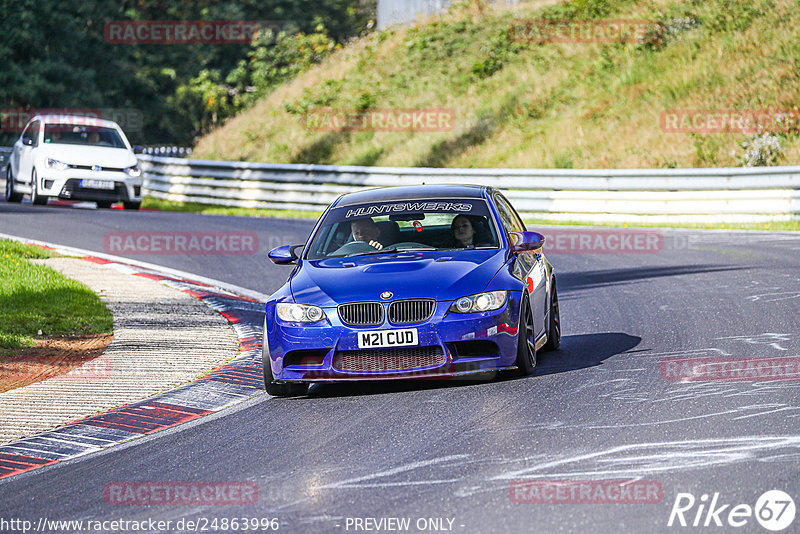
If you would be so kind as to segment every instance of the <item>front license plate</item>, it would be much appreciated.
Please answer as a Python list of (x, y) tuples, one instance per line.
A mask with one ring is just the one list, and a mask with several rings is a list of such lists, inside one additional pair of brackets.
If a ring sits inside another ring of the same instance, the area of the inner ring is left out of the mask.
[(115, 189), (115, 183), (112, 181), (101, 180), (91, 179), (82, 179), (79, 185), (83, 188), (111, 190)]
[(417, 329), (406, 329), (402, 330), (375, 331), (365, 332), (358, 332), (358, 345), (360, 349), (382, 348), (404, 346), (414, 346), (418, 345), (418, 333)]

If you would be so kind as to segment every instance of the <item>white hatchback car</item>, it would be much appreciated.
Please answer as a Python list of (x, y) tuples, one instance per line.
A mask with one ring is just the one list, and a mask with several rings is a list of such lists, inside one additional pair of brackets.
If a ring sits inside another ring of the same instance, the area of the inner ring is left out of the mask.
[(100, 208), (108, 208), (115, 202), (123, 202), (125, 209), (140, 209), (142, 178), (136, 156), (121, 128), (112, 121), (77, 116), (59, 115), (37, 115), (30, 120), (14, 145), (6, 171), (6, 198), (8, 202), (21, 202), (24, 193), (30, 194), (31, 204), (43, 205), (51, 198), (74, 200), (95, 201)]

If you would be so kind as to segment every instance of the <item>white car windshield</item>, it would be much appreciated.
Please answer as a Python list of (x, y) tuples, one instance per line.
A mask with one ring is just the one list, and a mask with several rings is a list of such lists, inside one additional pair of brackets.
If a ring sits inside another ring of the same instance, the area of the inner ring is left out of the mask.
[(62, 144), (79, 145), (98, 146), (116, 148), (127, 148), (118, 132), (113, 128), (86, 125), (72, 124), (47, 124), (45, 127), (44, 144)]

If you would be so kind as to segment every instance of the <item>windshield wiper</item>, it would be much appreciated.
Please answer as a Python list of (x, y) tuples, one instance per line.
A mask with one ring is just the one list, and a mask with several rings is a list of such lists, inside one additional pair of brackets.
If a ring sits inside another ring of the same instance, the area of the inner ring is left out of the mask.
[(362, 256), (386, 253), (392, 253), (397, 252), (397, 248), (393, 246), (387, 247), (380, 250), (376, 250), (357, 253), (348, 254), (346, 257)]
[(466, 247), (458, 247), (438, 249), (436, 250), (445, 251), (450, 251), (471, 250), (493, 250), (499, 248), (495, 246), (477, 246), (471, 245)]
[(402, 248), (399, 249), (395, 246), (391, 246), (386, 248), (379, 250), (356, 253), (350, 254), (345, 257), (348, 257), (370, 255), (373, 255), (385, 253), (401, 253), (417, 251), (437, 251), (441, 249), (433, 247)]

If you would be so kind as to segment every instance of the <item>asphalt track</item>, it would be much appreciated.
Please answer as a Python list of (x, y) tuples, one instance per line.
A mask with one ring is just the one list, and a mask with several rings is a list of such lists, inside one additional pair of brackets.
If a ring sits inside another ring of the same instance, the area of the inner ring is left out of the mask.
[[(355, 532), (352, 518), (411, 518), (410, 532), (417, 532), (419, 518), (451, 518), (453, 532), (767, 532), (751, 516), (744, 527), (666, 527), (677, 493), (719, 494), (719, 504), (754, 504), (764, 491), (780, 488), (800, 503), (800, 381), (673, 381), (662, 378), (660, 362), (670, 357), (782, 358), (800, 355), (800, 234), (668, 231), (659, 250), (641, 254), (550, 253), (549, 258), (557, 270), (564, 332), (561, 351), (541, 355), (535, 375), (527, 378), (500, 377), (488, 382), (461, 381), (314, 386), (307, 398), (279, 399), (263, 395), (236, 407), (121, 446), (0, 481), (0, 519), (55, 520), (173, 520), (187, 519), (218, 518), (279, 518), (281, 532)], [(267, 264), (265, 250), (280, 242), (304, 242), (312, 222), (145, 212), (139, 213), (1, 204), (0, 232), (103, 252), (104, 234), (123, 231), (159, 232), (246, 231), (259, 235), (258, 255), (130, 256), (267, 293), (280, 286), (290, 271)], [(139, 506), (109, 505), (103, 497), (104, 486), (119, 481), (244, 481), (258, 484), (258, 501), (255, 505)], [(537, 504), (513, 502), (508, 488), (516, 481), (633, 480), (658, 482), (664, 495), (656, 504)], [(800, 517), (784, 532), (799, 531)], [(685, 515), (693, 522), (697, 506)]]

